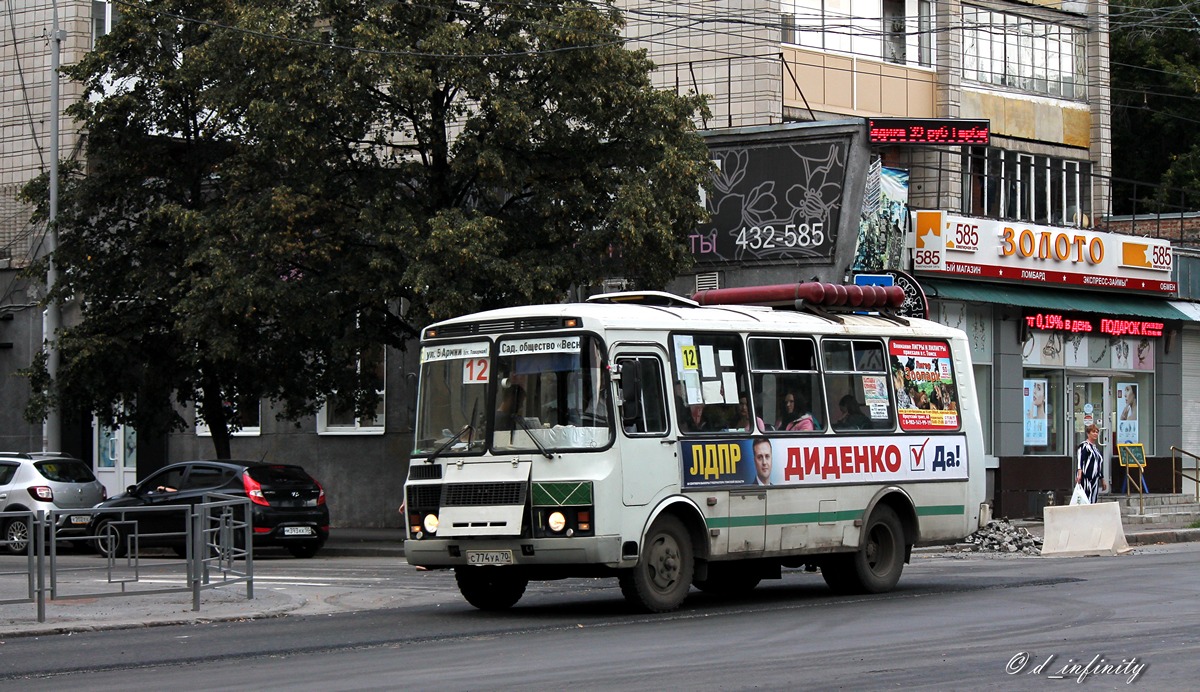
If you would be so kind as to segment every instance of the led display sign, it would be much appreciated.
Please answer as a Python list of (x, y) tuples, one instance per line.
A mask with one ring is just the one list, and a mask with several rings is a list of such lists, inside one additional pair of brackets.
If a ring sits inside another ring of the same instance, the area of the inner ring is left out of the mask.
[(1134, 319), (1112, 318), (1102, 318), (1050, 312), (1026, 313), (1024, 318), (1027, 327), (1038, 330), (1077, 333), (1094, 333), (1117, 337), (1133, 336), (1144, 337), (1161, 337), (1165, 324), (1160, 321), (1150, 321)]
[(868, 120), (868, 132), (869, 142), (873, 144), (949, 145), (988, 145), (990, 141), (990, 120), (917, 118), (873, 118)]

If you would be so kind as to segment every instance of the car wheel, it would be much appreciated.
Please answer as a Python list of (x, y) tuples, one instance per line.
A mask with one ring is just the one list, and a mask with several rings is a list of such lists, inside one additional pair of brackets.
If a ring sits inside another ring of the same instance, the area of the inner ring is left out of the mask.
[(26, 554), (28, 547), (30, 536), (30, 532), (28, 519), (24, 517), (17, 517), (9, 520), (4, 526), (3, 537), (6, 542), (5, 548), (9, 553), (16, 554)]
[(109, 521), (104, 521), (97, 526), (94, 536), (94, 545), (97, 553), (106, 558), (119, 558), (125, 556), (127, 549), (127, 537), (125, 532)]
[(321, 547), (320, 543), (311, 542), (313, 543), (304, 543), (287, 546), (287, 550), (293, 557), (303, 559), (312, 558), (318, 552)]

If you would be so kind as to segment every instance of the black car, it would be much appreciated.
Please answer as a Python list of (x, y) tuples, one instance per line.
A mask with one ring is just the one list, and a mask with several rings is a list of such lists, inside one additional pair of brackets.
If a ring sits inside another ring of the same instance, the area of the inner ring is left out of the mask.
[(123, 556), (128, 549), (132, 522), (136, 522), (138, 547), (170, 546), (182, 555), (186, 553), (185, 534), (188, 511), (183, 508), (203, 502), (206, 493), (215, 493), (249, 497), (254, 546), (282, 546), (295, 557), (306, 558), (315, 555), (328, 538), (330, 519), (325, 493), (321, 485), (299, 466), (253, 461), (205, 460), (181, 462), (167, 466), (122, 493), (96, 505), (97, 508), (180, 507), (174, 512), (96, 513), (90, 528), (97, 550), (103, 555)]

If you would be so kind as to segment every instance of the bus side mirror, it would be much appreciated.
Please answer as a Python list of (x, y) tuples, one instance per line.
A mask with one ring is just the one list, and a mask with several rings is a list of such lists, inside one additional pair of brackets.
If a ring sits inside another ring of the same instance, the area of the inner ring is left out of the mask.
[(622, 400), (622, 420), (625, 425), (630, 425), (636, 422), (640, 417), (641, 384), (640, 379), (640, 371), (637, 360), (629, 360), (621, 363), (616, 371), (619, 376)]

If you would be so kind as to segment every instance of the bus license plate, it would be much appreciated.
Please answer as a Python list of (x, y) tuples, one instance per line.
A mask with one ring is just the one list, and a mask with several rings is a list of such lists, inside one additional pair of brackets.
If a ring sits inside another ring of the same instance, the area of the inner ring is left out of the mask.
[(511, 550), (502, 550), (498, 551), (466, 551), (468, 564), (475, 565), (509, 565), (513, 564), (513, 555)]
[(305, 527), (284, 527), (283, 533), (288, 536), (295, 535), (306, 535), (304, 536), (312, 535), (313, 531), (311, 527)]

